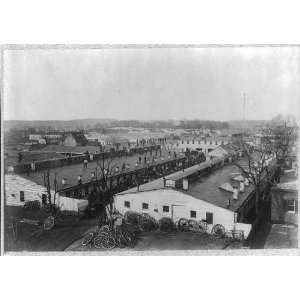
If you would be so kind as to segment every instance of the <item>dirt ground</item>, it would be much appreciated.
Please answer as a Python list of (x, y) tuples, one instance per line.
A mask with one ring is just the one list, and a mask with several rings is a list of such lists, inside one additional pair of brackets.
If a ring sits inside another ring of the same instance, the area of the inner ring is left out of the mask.
[(79, 219), (75, 216), (67, 216), (50, 230), (48, 231), (42, 230), (40, 226), (28, 224), (19, 224), (18, 229), (18, 237), (16, 241), (13, 238), (12, 229), (7, 227), (5, 231), (5, 251), (28, 251), (32, 252), (41, 251), (62, 251), (75, 241), (81, 238), (88, 231), (97, 224), (97, 219), (93, 218), (87, 218)]
[[(196, 233), (188, 232), (179, 232), (177, 231), (169, 233), (166, 233), (158, 231), (150, 232), (143, 233), (139, 236), (137, 245), (133, 248), (125, 248), (121, 249), (117, 248), (111, 251), (130, 251), (130, 252), (164, 250), (189, 250), (228, 249), (239, 249), (243, 246), (241, 242), (233, 242), (232, 240), (225, 238), (218, 238), (214, 236), (208, 234), (202, 235)], [(82, 238), (75, 242), (65, 249), (65, 251), (98, 251), (100, 250), (93, 247), (87, 246), (88, 247), (82, 246)], [(106, 250), (102, 250), (103, 252)]]

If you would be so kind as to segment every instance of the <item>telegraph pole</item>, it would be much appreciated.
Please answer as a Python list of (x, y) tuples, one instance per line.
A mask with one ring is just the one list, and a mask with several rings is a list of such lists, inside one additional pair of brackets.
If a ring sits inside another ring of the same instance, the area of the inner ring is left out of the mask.
[(244, 140), (245, 128), (245, 114), (246, 98), (246, 94), (247, 93), (243, 92), (243, 130), (242, 132), (244, 133), (242, 135), (243, 137)]
[(246, 99), (246, 94), (244, 91), (243, 96), (243, 126), (245, 130), (245, 113)]

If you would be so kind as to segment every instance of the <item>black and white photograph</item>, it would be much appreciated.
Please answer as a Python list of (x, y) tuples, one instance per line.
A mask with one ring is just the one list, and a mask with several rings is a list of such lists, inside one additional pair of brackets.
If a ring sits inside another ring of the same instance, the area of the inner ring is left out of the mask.
[(195, 251), (201, 255), (201, 251), (237, 252), (249, 253), (253, 250), (298, 249), (298, 148), (300, 77), (300, 47), (295, 45), (283, 46), (165, 45), (153, 45), (111, 45), (7, 46), (2, 49), (3, 159), (3, 199), (2, 204), (4, 253), (80, 253), (97, 255), (152, 253)]

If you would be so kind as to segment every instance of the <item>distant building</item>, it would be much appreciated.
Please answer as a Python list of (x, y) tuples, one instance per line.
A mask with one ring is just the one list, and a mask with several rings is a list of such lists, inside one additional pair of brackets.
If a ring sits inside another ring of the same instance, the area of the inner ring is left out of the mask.
[(221, 145), (224, 145), (229, 143), (229, 139), (225, 138), (215, 139), (211, 139), (199, 140), (191, 138), (192, 139), (188, 139), (180, 140), (175, 144), (175, 146), (179, 151), (183, 151), (192, 150), (201, 151), (206, 155), (210, 152), (216, 148)]
[(238, 147), (233, 144), (229, 143), (231, 144), (226, 144), (218, 146), (213, 150), (209, 153), (209, 156), (214, 157), (235, 156), (237, 156), (239, 153), (240, 152)]
[(71, 132), (67, 134), (63, 137), (62, 144), (65, 146), (73, 147), (82, 146), (86, 146), (88, 143), (88, 141), (84, 134), (81, 132)]

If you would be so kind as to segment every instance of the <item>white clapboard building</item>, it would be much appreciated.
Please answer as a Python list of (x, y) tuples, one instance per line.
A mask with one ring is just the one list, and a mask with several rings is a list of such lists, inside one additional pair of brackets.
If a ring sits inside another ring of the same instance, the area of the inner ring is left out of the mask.
[(243, 230), (246, 237), (251, 229), (251, 224), (247, 224), (247, 215), (254, 205), (253, 198), (254, 187), (249, 182), (246, 187), (236, 166), (225, 162), (223, 158), (215, 158), (211, 160), (167, 176), (122, 192), (115, 195), (114, 201), (115, 209), (123, 215), (128, 211), (133, 211), (141, 213), (147, 213), (158, 220), (164, 217), (172, 218), (174, 222), (182, 218), (201, 220), (207, 222), (210, 228), (217, 224), (223, 225), (226, 230)]
[[(5, 205), (7, 206), (16, 207), (23, 206), (26, 201), (38, 201), (42, 202), (42, 195), (46, 193), (46, 188), (34, 182), (16, 174), (5, 174)], [(78, 213), (82, 212), (86, 209), (88, 205), (88, 201), (83, 199), (77, 199), (61, 196), (58, 193), (56, 196), (56, 203), (59, 208), (63, 211), (70, 211)], [(54, 198), (54, 191), (51, 191), (52, 199)]]

